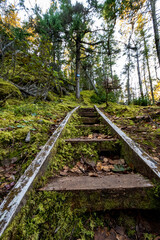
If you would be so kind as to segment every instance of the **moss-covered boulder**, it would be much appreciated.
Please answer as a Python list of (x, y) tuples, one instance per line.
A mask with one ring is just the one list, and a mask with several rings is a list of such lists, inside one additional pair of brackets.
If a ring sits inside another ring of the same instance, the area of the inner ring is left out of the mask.
[(10, 98), (13, 98), (22, 99), (22, 95), (18, 88), (12, 84), (8, 82), (3, 80), (0, 77), (0, 101), (3, 100)]

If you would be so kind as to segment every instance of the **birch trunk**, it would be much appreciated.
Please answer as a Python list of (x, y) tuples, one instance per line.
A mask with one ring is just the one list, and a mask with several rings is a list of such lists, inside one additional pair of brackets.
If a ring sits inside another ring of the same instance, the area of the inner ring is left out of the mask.
[(143, 40), (144, 42), (145, 53), (146, 52), (145, 54), (147, 66), (149, 79), (151, 92), (152, 99), (153, 105), (155, 101), (154, 100), (153, 87), (151, 75), (150, 70), (149, 62), (149, 58), (148, 54), (146, 41), (145, 36)]
[(139, 82), (141, 97), (143, 98), (144, 97), (143, 94), (142, 83), (140, 71), (139, 60), (139, 56), (138, 47), (137, 49), (136, 55), (137, 63), (137, 69)]
[(154, 34), (156, 49), (159, 63), (160, 66), (160, 41), (158, 28), (158, 24), (156, 14), (156, 0), (150, 0), (151, 9), (152, 17), (153, 24)]
[(127, 77), (127, 86), (128, 100), (128, 106), (131, 102), (131, 98), (130, 89), (130, 49), (128, 49), (128, 62)]

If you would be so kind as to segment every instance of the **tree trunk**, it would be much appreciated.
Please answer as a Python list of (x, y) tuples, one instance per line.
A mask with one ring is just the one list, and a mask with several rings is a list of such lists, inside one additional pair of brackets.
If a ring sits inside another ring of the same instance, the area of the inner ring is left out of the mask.
[(145, 57), (143, 54), (143, 70), (144, 76), (144, 80), (146, 91), (146, 96), (149, 97), (149, 94), (148, 91), (149, 93), (146, 79), (146, 66), (145, 61)]
[(143, 99), (143, 95), (142, 82), (140, 72), (139, 62), (139, 58), (138, 47), (137, 50), (136, 54), (137, 64), (137, 68), (139, 83), (141, 96)]
[(154, 100), (153, 88), (152, 84), (152, 80), (150, 70), (149, 61), (147, 57), (146, 59), (147, 65), (149, 78), (151, 91), (152, 99), (153, 105), (155, 101)]
[(76, 42), (76, 74), (75, 79), (76, 77), (76, 98), (79, 99), (80, 97), (80, 39), (81, 41), (80, 37), (77, 37)]
[[(85, 73), (88, 79), (90, 84), (91, 84), (93, 88), (97, 95), (98, 93), (98, 91), (95, 85), (87, 71), (81, 63), (82, 68), (85, 70)], [(90, 90), (90, 89), (89, 88), (89, 90)]]
[(110, 54), (109, 58), (110, 64), (110, 71), (112, 82), (113, 85), (114, 83), (113, 75), (112, 64), (112, 56)]
[(151, 92), (152, 97), (152, 101), (154, 105), (154, 96), (153, 91), (152, 80), (150, 71), (149, 60), (148, 52), (147, 47), (145, 36), (144, 37), (143, 41), (144, 39), (144, 43), (145, 53), (147, 66), (149, 79)]
[(127, 77), (127, 86), (128, 100), (128, 106), (131, 102), (131, 98), (130, 89), (130, 49), (128, 49), (128, 62)]
[(156, 0), (150, 0), (151, 10), (153, 23), (154, 33), (155, 42), (158, 59), (159, 63), (160, 66), (160, 41), (158, 28), (158, 24), (156, 14)]

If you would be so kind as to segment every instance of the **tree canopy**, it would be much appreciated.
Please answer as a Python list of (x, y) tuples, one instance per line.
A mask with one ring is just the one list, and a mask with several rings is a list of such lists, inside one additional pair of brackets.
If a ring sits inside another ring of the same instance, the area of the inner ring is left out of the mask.
[(71, 91), (75, 91), (77, 97), (79, 100), (81, 89), (94, 89), (97, 95), (104, 87), (104, 82), (111, 79), (113, 86), (115, 79), (118, 79), (119, 84), (124, 91), (116, 90), (112, 91), (115, 96), (117, 91), (119, 93), (116, 101), (126, 101), (127, 98), (129, 104), (136, 97), (146, 98), (151, 98), (154, 104), (154, 98), (157, 98), (157, 85), (159, 81), (158, 70), (160, 61), (159, 36), (159, 20), (156, 1), (144, 0), (139, 1), (131, 0), (127, 0), (123, 1), (119, 0), (107, 0), (100, 4), (99, 1), (89, 1), (84, 5), (78, 1), (74, 4), (69, 0), (61, 0), (51, 3), (50, 7), (44, 14), (37, 4), (32, 9), (34, 14), (29, 16), (25, 22), (22, 22), (19, 15), (20, 11), (28, 11), (23, 0), (17, 1), (17, 5), (10, 4), (7, 0), (2, 0), (0, 4), (1, 9), (0, 16), (0, 75), (3, 79), (11, 82), (20, 88), (26, 96), (32, 95), (46, 99), (50, 91), (60, 95), (67, 94)]

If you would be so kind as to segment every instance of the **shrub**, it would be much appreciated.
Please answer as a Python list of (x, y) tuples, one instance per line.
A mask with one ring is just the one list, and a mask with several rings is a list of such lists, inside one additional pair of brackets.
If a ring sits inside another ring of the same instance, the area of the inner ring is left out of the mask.
[(91, 97), (91, 102), (94, 103), (100, 104), (106, 102), (106, 95), (105, 91), (101, 88), (99, 89), (98, 90), (98, 94), (94, 93)]
[(146, 97), (140, 97), (136, 99), (133, 99), (132, 104), (135, 105), (144, 106), (151, 105), (151, 101), (148, 97), (144, 96)]

